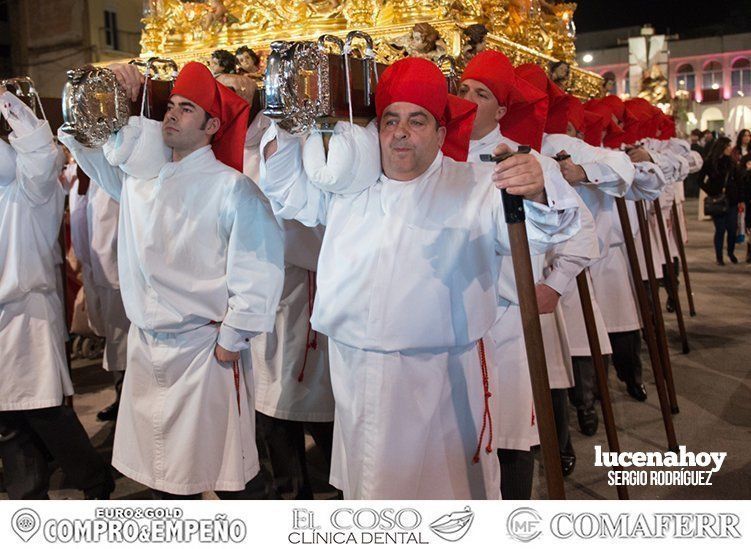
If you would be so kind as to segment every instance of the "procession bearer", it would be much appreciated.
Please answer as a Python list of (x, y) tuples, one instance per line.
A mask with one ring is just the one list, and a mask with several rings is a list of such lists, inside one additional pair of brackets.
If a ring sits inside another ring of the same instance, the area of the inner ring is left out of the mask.
[[(201, 492), (215, 490), (222, 497), (264, 497), (255, 441), (252, 375), (249, 364), (239, 363), (239, 353), (255, 334), (272, 330), (283, 281), (283, 243), (281, 231), (262, 195), (241, 172), (249, 105), (213, 78), (208, 69), (199, 63), (187, 63), (175, 82), (163, 123), (136, 116), (101, 150), (87, 149), (62, 132), (58, 136), (70, 148), (82, 168), (120, 203), (118, 258), (122, 296), (131, 325), (128, 343), (128, 362), (114, 444), (113, 465), (129, 477), (154, 489), (156, 497), (187, 496), (200, 497)], [(133, 65), (115, 65), (111, 67), (133, 98), (137, 98), (143, 78)]]
[(525, 203), (532, 250), (566, 239), (579, 228), (577, 210), (560, 211), (546, 203), (541, 166), (532, 156), (519, 155), (496, 166), (456, 162), (465, 159), (476, 105), (449, 95), (442, 71), (426, 59), (408, 58), (392, 64), (381, 76), (375, 93), (382, 167), (380, 179), (359, 193), (331, 195), (310, 184), (302, 167), (300, 141), (273, 125), (262, 141), (264, 156), (260, 184), (278, 214), (310, 225), (327, 225), (318, 265), (318, 289), (312, 319), (313, 328), (329, 336), (331, 374), (336, 406), (331, 482), (349, 498), (378, 499), (497, 499), (499, 495), (499, 468), (492, 441), (491, 399), (496, 391), (493, 345), (483, 340), (496, 318), (497, 253), (510, 253), (498, 186), (529, 199)]

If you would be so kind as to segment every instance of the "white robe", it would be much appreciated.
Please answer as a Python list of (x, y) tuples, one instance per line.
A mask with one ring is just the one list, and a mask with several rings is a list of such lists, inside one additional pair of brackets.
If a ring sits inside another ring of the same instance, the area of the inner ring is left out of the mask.
[[(637, 330), (641, 328), (641, 322), (635, 290), (632, 282), (631, 271), (615, 201), (611, 201), (611, 207), (613, 222), (609, 246), (600, 260), (590, 267), (595, 296), (604, 318), (608, 333), (613, 333)], [(650, 201), (657, 198), (665, 184), (663, 173), (655, 164), (647, 162), (634, 163), (635, 172), (632, 185), (628, 189), (624, 197), (627, 201), (627, 206), (638, 257), (643, 261), (643, 250), (633, 201), (638, 200)]]
[[(633, 181), (635, 170), (631, 161), (625, 153), (600, 147), (594, 147), (578, 139), (562, 134), (544, 134), (542, 150), (544, 154), (553, 156), (563, 150), (570, 154), (573, 162), (581, 166), (587, 176), (587, 182), (573, 186), (594, 218), (597, 241), (597, 255), (586, 266), (591, 266), (607, 253), (613, 239), (614, 225), (618, 220), (614, 218), (614, 199), (625, 195), (631, 186)], [(574, 281), (572, 286), (561, 297), (561, 306), (566, 323), (569, 346), (572, 356), (592, 356), (586, 330), (580, 297)], [(595, 294), (590, 270), (587, 273), (591, 298), (601, 352), (605, 355), (612, 353), (607, 327)], [(628, 272), (625, 277), (607, 281), (611, 284), (621, 284), (625, 289), (628, 284)], [(573, 271), (567, 280), (576, 276)]]
[[(490, 181), (492, 166), (453, 162), (439, 153), (424, 174), (409, 182), (394, 181), (382, 175), (378, 182), (359, 193), (335, 195), (322, 191), (309, 183), (302, 167), (300, 141), (272, 126), (260, 146), (278, 136), (276, 153), (261, 166), (260, 184), (280, 217), (295, 218), (309, 226), (327, 225), (318, 266), (318, 289), (312, 322), (314, 328), (329, 336), (332, 383), (336, 404), (331, 480), (350, 499), (499, 498), (499, 466), (488, 430), (481, 432), (486, 409), (478, 340), (486, 334), (496, 318), (496, 283), (498, 275), (496, 254), (509, 255), (508, 237), (498, 192)], [(577, 209), (561, 211), (542, 205), (525, 203), (532, 250), (540, 254), (551, 242), (562, 241), (579, 228)], [(496, 393), (494, 343), (486, 346), (488, 392)], [(479, 464), (471, 462), (479, 441)]]
[[(127, 314), (132, 323), (128, 341), (128, 361), (113, 450), (113, 465), (128, 476), (152, 488), (176, 494), (190, 494), (210, 490), (241, 490), (258, 472), (259, 464), (256, 450), (252, 377), (249, 364), (241, 364), (240, 388), (236, 395), (232, 367), (218, 362), (213, 354), (216, 343), (233, 352), (246, 348), (252, 334), (271, 330), (282, 286), (283, 250), (282, 234), (264, 198), (245, 176), (217, 161), (209, 145), (198, 149), (178, 162), (166, 162), (169, 151), (161, 139), (158, 122), (133, 117), (124, 134), (111, 137), (107, 158), (119, 158), (119, 168), (109, 164), (101, 150), (87, 149), (60, 132), (59, 137), (70, 148), (83, 170), (120, 203), (118, 253), (119, 280)], [(117, 149), (135, 144), (132, 151), (142, 151), (134, 158)]]
[(78, 194), (79, 181), (75, 183), (69, 196), (71, 235), (72, 246), (82, 266), (83, 283), (90, 326), (95, 334), (106, 339), (104, 355), (102, 366), (107, 371), (124, 371), (127, 363), (127, 340), (130, 323), (125, 312), (119, 287), (119, 280), (117, 272), (117, 232), (119, 205), (92, 180), (85, 195)]
[[(285, 232), (285, 271), (284, 284), (279, 305), (277, 309), (274, 330), (269, 333), (261, 333), (252, 340), (249, 352), (252, 358), (255, 393), (255, 409), (268, 416), (286, 420), (312, 422), (332, 422), (334, 417), (334, 403), (329, 370), (327, 337), (313, 330), (310, 324), (314, 294), (317, 263), (323, 235), (323, 227), (308, 228), (297, 221), (278, 219)], [(264, 115), (258, 115), (251, 124), (246, 135), (244, 162), (244, 173), (255, 182), (259, 179), (260, 159), (259, 142), (270, 121)]]
[[(497, 363), (499, 386), (498, 398), (494, 399), (494, 444), (497, 448), (526, 450), (540, 443), (535, 417), (534, 404), (526, 350), (524, 343), (521, 317), (511, 257), (502, 257), (498, 284), (499, 292), (499, 303), (496, 321), (491, 329), (492, 339), (496, 344)], [(550, 387), (566, 387), (573, 378), (572, 367), (565, 337), (566, 329), (562, 318), (558, 311), (540, 316)], [(576, 208), (578, 204), (575, 194), (563, 177), (555, 161), (532, 150), (531, 154), (540, 161), (545, 179), (545, 187), (549, 200), (561, 209)], [(498, 128), (494, 128), (489, 134), (480, 139), (470, 141), (468, 162), (480, 162), (480, 154), (491, 154), (498, 145), (504, 144), (514, 150), (518, 147), (517, 143), (503, 136)], [(535, 281), (540, 284), (544, 279), (545, 253), (533, 254), (531, 258)]]
[(10, 146), (0, 139), (0, 378), (0, 411), (34, 409), (59, 406), (65, 396), (73, 394), (64, 348), (66, 334), (62, 306), (58, 292), (60, 252), (57, 243), (63, 211), (64, 193), (58, 179), (62, 164), (62, 158), (56, 146), (48, 123), (38, 120), (28, 108), (9, 91), (0, 96), (0, 112), (11, 125)]

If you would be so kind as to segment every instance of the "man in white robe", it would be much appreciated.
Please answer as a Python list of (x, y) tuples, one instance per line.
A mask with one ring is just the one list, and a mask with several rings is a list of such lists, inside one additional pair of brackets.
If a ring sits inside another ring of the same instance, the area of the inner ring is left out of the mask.
[[(258, 438), (264, 445), (270, 461), (274, 490), (278, 496), (289, 495), (297, 499), (314, 499), (306, 455), (305, 430), (310, 432), (330, 467), (333, 435), (334, 405), (328, 362), (328, 343), (325, 336), (312, 329), (310, 322), (316, 290), (316, 271), (324, 227), (306, 227), (297, 221), (278, 219), (285, 233), (285, 268), (284, 285), (276, 316), (274, 332), (260, 334), (252, 340), (251, 349), (255, 390), (255, 403)], [(244, 173), (254, 182), (259, 180), (261, 137), (271, 122), (262, 114), (258, 114), (250, 124), (245, 140)]]
[[(80, 167), (120, 204), (118, 262), (122, 296), (131, 325), (128, 342), (128, 361), (113, 451), (113, 465), (124, 474), (152, 488), (156, 497), (200, 497), (201, 492), (214, 490), (222, 497), (265, 497), (264, 479), (260, 478), (255, 436), (253, 386), (250, 364), (240, 363), (240, 353), (257, 333), (272, 331), (283, 280), (283, 236), (264, 197), (242, 173), (243, 145), (247, 128), (248, 104), (215, 80), (205, 66), (189, 62), (178, 75), (163, 123), (136, 116), (100, 150), (86, 148), (64, 133), (58, 134), (75, 155)], [(133, 98), (137, 97), (143, 78), (133, 65), (113, 65), (114, 72)]]
[[(576, 196), (562, 176), (555, 161), (539, 154), (548, 96), (516, 75), (510, 62), (501, 52), (487, 51), (475, 56), (464, 71), (458, 95), (478, 105), (470, 142), (468, 161), (479, 162), (481, 154), (491, 154), (501, 143), (516, 151), (520, 142), (532, 146), (530, 153), (542, 164), (547, 199), (559, 209), (579, 208)], [(491, 331), (499, 358), (497, 364), (500, 392), (496, 400), (494, 433), (501, 469), (501, 488), (503, 499), (530, 499), (534, 467), (534, 458), (531, 448), (539, 443), (526, 350), (523, 339), (522, 323), (511, 257), (501, 257), (497, 319)], [(569, 383), (570, 361), (561, 336), (566, 330), (556, 317), (554, 303), (549, 310), (541, 311), (540, 319), (551, 388)], [(545, 253), (537, 253), (531, 258), (539, 296), (543, 295), (548, 287), (543, 288)], [(567, 423), (557, 422), (562, 453), (573, 453), (567, 436)], [(568, 243), (587, 237), (583, 221), (582, 228)]]
[(375, 499), (497, 499), (499, 495), (499, 467), (492, 440), (491, 399), (496, 390), (494, 344), (482, 340), (496, 319), (497, 253), (509, 255), (508, 238), (497, 185), (534, 200), (525, 201), (531, 246), (536, 251), (579, 230), (577, 210), (558, 210), (545, 202), (542, 172), (535, 158), (521, 154), (495, 166), (455, 162), (440, 151), (464, 158), (475, 107), (448, 94), (445, 79), (437, 67), (424, 59), (410, 58), (393, 63), (381, 76), (376, 93), (383, 175), (360, 193), (332, 194), (312, 186), (302, 168), (300, 142), (273, 125), (264, 137), (260, 184), (279, 216), (296, 219), (310, 226), (327, 225), (318, 266), (318, 288), (312, 326), (329, 337), (330, 367), (336, 406), (331, 481), (348, 498)]
[(74, 251), (82, 266), (82, 277), (89, 325), (97, 336), (105, 338), (105, 345), (102, 369), (112, 373), (116, 396), (114, 402), (97, 413), (97, 419), (101, 421), (114, 421), (117, 417), (123, 380), (127, 359), (127, 337), (130, 325), (122, 300), (117, 269), (117, 230), (120, 205), (93, 181), (84, 176), (83, 180), (76, 179), (69, 196), (71, 240)]
[(58, 235), (63, 213), (64, 191), (58, 180), (62, 161), (48, 123), (37, 119), (31, 110), (0, 85), (0, 113), (13, 130), (9, 138), (10, 144), (0, 139), (0, 358), (0, 457), (3, 463), (6, 490), (11, 499), (47, 499), (49, 485), (48, 454), (52, 455), (75, 487), (83, 491), (87, 498), (106, 499), (115, 487), (110, 470), (92, 446), (85, 431), (72, 407), (63, 405), (63, 398), (74, 394), (64, 349), (66, 330), (62, 307), (58, 293), (59, 261)]
[[(612, 361), (619, 379), (625, 383), (628, 394), (636, 400), (643, 401), (648, 396), (642, 380), (641, 347), (641, 332), (642, 322), (631, 277), (630, 267), (615, 201), (609, 198), (612, 226), (608, 247), (602, 258), (590, 267), (595, 295), (606, 324), (612, 350)], [(605, 149), (618, 149), (625, 141), (634, 139), (623, 131), (623, 126), (627, 119), (635, 120), (634, 116), (616, 96), (608, 96), (602, 100), (591, 100), (584, 107), (602, 118), (601, 129), (587, 142), (594, 146), (602, 145)], [(650, 161), (631, 158), (634, 168), (633, 182), (624, 196), (627, 202), (633, 235), (636, 242), (637, 256), (641, 249), (638, 225), (635, 216), (634, 200), (651, 201), (658, 197), (666, 182), (660, 168)], [(593, 401), (595, 397), (589, 395), (589, 387), (594, 387), (594, 380), (590, 377), (590, 382), (583, 381), (581, 388), (585, 393), (579, 397), (585, 402)]]

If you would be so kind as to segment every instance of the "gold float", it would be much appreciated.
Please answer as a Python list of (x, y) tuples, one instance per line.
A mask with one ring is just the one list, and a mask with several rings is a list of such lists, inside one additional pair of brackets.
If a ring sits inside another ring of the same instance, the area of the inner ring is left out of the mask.
[(362, 30), (373, 37), (378, 62), (390, 63), (406, 55), (416, 55), (436, 60), (444, 53), (455, 57), (460, 67), (475, 53), (485, 48), (500, 50), (515, 64), (534, 62), (546, 68), (551, 61), (564, 61), (572, 66), (566, 89), (582, 99), (601, 95), (601, 77), (575, 66), (575, 30), (573, 19), (576, 3), (554, 3), (544, 0), (330, 0), (146, 0), (141, 46), (141, 58), (156, 56), (173, 58), (180, 66), (190, 60), (206, 61), (215, 49), (234, 50), (243, 44), (265, 54), (274, 40), (315, 41), (323, 32), (343, 37), (353, 29)]

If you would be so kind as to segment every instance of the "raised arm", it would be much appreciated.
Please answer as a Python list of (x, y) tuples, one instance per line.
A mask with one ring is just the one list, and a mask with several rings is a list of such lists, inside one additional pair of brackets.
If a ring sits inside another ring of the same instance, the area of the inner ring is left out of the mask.
[(640, 200), (652, 201), (659, 197), (666, 183), (662, 170), (657, 166), (651, 162), (638, 162), (634, 164), (635, 170), (635, 174), (633, 184), (625, 196), (626, 199), (631, 201)]
[(593, 186), (605, 193), (617, 197), (624, 196), (633, 182), (635, 170), (631, 161), (625, 153), (600, 147), (594, 147), (581, 140), (563, 134), (545, 135), (543, 142), (543, 153), (549, 156), (554, 156), (561, 153), (569, 154), (570, 158), (560, 161), (559, 165), (563, 175), (570, 184)]
[(326, 214), (331, 194), (321, 190), (311, 183), (303, 167), (302, 158), (302, 143), (300, 138), (291, 135), (272, 123), (259, 144), (262, 152), (258, 186), (270, 201), (275, 214), (284, 219), (294, 219), (310, 227), (326, 224)]
[(62, 154), (54, 143), (52, 133), (48, 122), (37, 119), (33, 112), (13, 94), (0, 87), (0, 111), (12, 130), (9, 139), (11, 147), (15, 150), (16, 170), (16, 179), (24, 195), (34, 204), (42, 204), (47, 202), (53, 194), (61, 189), (58, 178), (63, 162)]
[(582, 200), (579, 197), (580, 230), (569, 239), (555, 246), (549, 253), (552, 269), (542, 282), (561, 295), (570, 290), (572, 283), (578, 274), (600, 256), (599, 244), (594, 219), (591, 213)]
[[(502, 162), (495, 167), (493, 180), (498, 188), (507, 188), (508, 193), (525, 196), (524, 204), (527, 231), (531, 254), (543, 254), (555, 244), (567, 240), (580, 229), (578, 198), (573, 190), (563, 178), (556, 164), (552, 159), (533, 155), (518, 155)], [(494, 218), (497, 226), (497, 250), (503, 255), (509, 255), (510, 251), (507, 228), (502, 203), (501, 193), (495, 190), (493, 197)]]
[(58, 129), (58, 138), (71, 152), (81, 170), (93, 180), (97, 182), (103, 190), (115, 200), (119, 202), (121, 194), (123, 182), (126, 175), (119, 167), (112, 166), (105, 157), (102, 149), (98, 149), (88, 148), (76, 141), (73, 136)]

